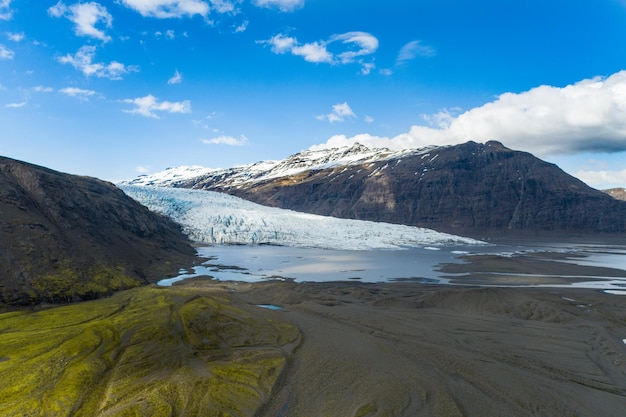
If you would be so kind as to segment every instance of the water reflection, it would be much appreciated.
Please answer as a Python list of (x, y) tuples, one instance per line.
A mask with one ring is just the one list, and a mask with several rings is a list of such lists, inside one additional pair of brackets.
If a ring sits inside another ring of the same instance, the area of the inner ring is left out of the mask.
[[(186, 272), (177, 277), (160, 281), (158, 285), (167, 286), (175, 282), (194, 277), (207, 276), (217, 280), (255, 282), (267, 280), (292, 280), (298, 282), (350, 281), (373, 282), (412, 281), (423, 283), (465, 285), (498, 286), (568, 287), (608, 290), (612, 295), (626, 293), (626, 246), (590, 245), (553, 245), (549, 247), (507, 246), (468, 246), (409, 248), (405, 250), (378, 250), (356, 251), (268, 246), (214, 246), (198, 248), (199, 255), (210, 260), (192, 272)], [(444, 273), (439, 270), (442, 264), (465, 264), (479, 255), (491, 255), (500, 259), (505, 258), (543, 261), (560, 262), (571, 271), (571, 265), (579, 265), (584, 273), (569, 273), (559, 274), (513, 272), (506, 273), (487, 270), (462, 274)], [(589, 271), (611, 272), (608, 276)], [(612, 269), (591, 269), (591, 267)]]

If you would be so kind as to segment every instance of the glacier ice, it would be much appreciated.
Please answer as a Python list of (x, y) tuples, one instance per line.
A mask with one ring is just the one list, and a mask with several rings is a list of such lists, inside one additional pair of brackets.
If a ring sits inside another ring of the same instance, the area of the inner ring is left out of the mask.
[(153, 211), (163, 214), (178, 222), (191, 240), (206, 244), (240, 244), (247, 245), (262, 244), (347, 250), (392, 249), (438, 245), (475, 245), (485, 243), (476, 240), (438, 232), (429, 229), (400, 225), (367, 221), (340, 219), (331, 217), (315, 215), (259, 205), (240, 198), (217, 192), (161, 187), (120, 184), (119, 187), (127, 194)]

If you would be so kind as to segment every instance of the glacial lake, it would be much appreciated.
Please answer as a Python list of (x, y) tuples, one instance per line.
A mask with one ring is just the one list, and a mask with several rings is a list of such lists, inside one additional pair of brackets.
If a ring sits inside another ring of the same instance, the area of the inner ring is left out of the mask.
[[(195, 267), (193, 271), (181, 271), (179, 276), (159, 281), (159, 285), (168, 286), (178, 281), (194, 277), (205, 277), (225, 281), (259, 282), (269, 280), (291, 280), (298, 282), (350, 281), (355, 282), (390, 282), (407, 281), (423, 283), (461, 285), (545, 287), (570, 287), (598, 289), (614, 294), (626, 295), (626, 245), (570, 244), (550, 244), (550, 246), (492, 245), (408, 248), (401, 250), (374, 250), (358, 251), (261, 245), (257, 246), (210, 246), (198, 248), (198, 255), (209, 260), (202, 265)], [(570, 267), (567, 274), (528, 273), (524, 271), (508, 272), (485, 270), (473, 275), (465, 273), (444, 273), (440, 269), (443, 264), (464, 264), (481, 255), (486, 255), (501, 260), (533, 259), (580, 266), (581, 273)], [(610, 274), (604, 269), (595, 270), (586, 267), (610, 268)]]

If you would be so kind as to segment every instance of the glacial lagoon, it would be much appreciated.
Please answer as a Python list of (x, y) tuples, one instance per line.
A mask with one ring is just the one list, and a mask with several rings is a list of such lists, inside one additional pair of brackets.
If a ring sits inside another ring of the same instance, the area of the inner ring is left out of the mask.
[[(409, 248), (401, 250), (335, 250), (264, 245), (254, 246), (210, 246), (198, 248), (198, 255), (208, 260), (191, 271), (181, 271), (178, 277), (161, 280), (158, 285), (167, 286), (187, 278), (202, 277), (225, 281), (259, 282), (269, 280), (291, 280), (297, 282), (317, 282), (340, 281), (365, 282), (369, 283), (406, 281), (435, 284), (495, 286), (550, 287), (571, 287), (597, 289), (613, 294), (626, 295), (626, 245), (580, 244), (551, 244), (547, 246), (508, 245), (448, 246)], [(462, 265), (482, 256), (497, 260), (532, 260), (560, 265), (569, 272), (556, 274), (544, 273), (528, 273), (524, 271), (508, 272), (486, 270), (472, 273), (450, 273), (441, 271), (443, 265)]]

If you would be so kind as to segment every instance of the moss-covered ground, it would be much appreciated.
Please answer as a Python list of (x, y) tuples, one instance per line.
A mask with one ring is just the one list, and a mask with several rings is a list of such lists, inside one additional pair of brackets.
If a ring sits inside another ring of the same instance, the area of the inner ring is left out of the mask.
[(285, 361), (282, 347), (298, 337), (297, 330), (293, 327), (251, 315), (218, 295), (200, 294), (192, 289), (144, 287), (118, 293), (109, 298), (37, 311), (23, 311), (0, 314), (0, 416), (20, 416), (250, 416), (268, 397)]

